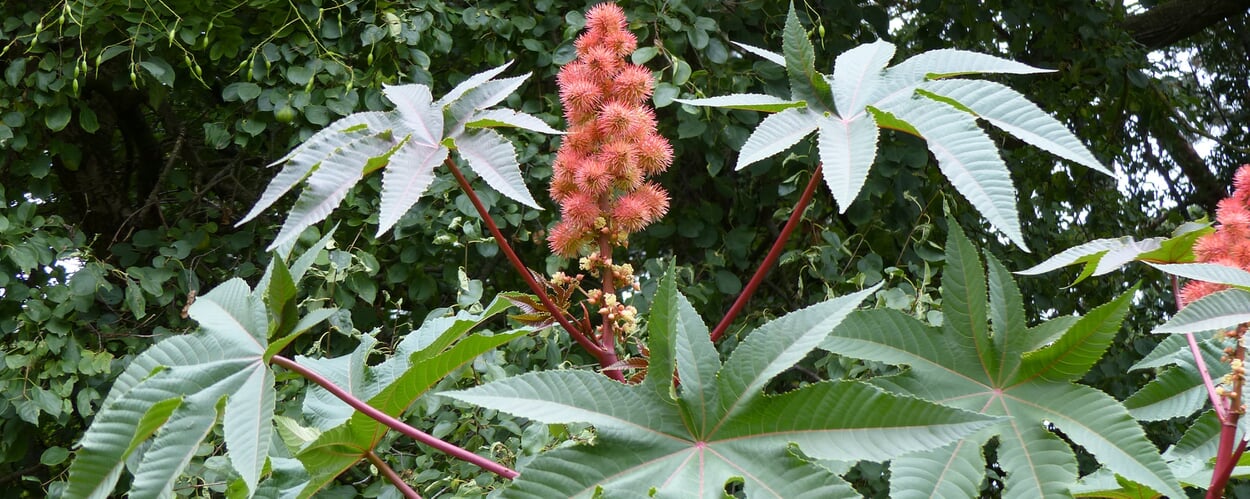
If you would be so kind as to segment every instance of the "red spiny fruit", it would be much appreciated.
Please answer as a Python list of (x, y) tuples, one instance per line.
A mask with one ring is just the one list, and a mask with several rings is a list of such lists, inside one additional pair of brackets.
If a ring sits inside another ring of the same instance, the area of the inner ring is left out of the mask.
[[(1233, 184), (1234, 192), (1219, 203), (1216, 217), (1217, 223), (1215, 232), (1202, 236), (1195, 242), (1194, 251), (1196, 260), (1202, 262), (1217, 263), (1250, 271), (1250, 165), (1244, 165), (1236, 172)], [(1206, 295), (1228, 288), (1224, 285), (1200, 281), (1190, 281), (1181, 291), (1181, 303), (1188, 304)]]
[(563, 220), (552, 229), (549, 238), (552, 250), (566, 257), (579, 256), (588, 244), (603, 237), (614, 243), (624, 242), (624, 236), (637, 231), (661, 217), (668, 209), (668, 195), (661, 187), (645, 179), (667, 169), (673, 161), (673, 151), (669, 142), (657, 133), (654, 111), (645, 104), (655, 88), (651, 71), (624, 60), (637, 48), (637, 39), (628, 30), (624, 11), (612, 2), (594, 5), (586, 14), (586, 31), (576, 39), (577, 58), (562, 68), (556, 79), (569, 129), (557, 154), (550, 191), (553, 199), (560, 203)]

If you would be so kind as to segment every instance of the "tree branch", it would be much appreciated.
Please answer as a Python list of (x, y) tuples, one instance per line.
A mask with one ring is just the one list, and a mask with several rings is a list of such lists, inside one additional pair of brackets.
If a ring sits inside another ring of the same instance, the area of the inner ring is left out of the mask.
[(1122, 25), (1134, 40), (1152, 51), (1172, 45), (1232, 16), (1244, 14), (1250, 9), (1250, 0), (1172, 0), (1160, 4), (1142, 13), (1126, 17)]

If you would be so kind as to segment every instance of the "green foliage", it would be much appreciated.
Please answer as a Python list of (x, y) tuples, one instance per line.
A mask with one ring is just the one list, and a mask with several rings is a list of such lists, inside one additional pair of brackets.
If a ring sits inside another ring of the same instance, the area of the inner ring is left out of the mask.
[[(167, 495), (221, 414), (224, 440), (230, 455), (230, 463), (249, 495), (254, 493), (268, 457), (275, 401), (274, 376), (265, 363), (273, 353), (268, 347), (271, 332), (285, 343), (329, 317), (333, 309), (316, 309), (297, 321), (294, 286), (308, 266), (297, 267), (294, 273), (278, 260), (273, 260), (269, 274), (277, 276), (253, 291), (241, 278), (228, 281), (188, 305), (188, 314), (201, 325), (197, 333), (164, 339), (135, 358), (115, 381), (94, 422), (85, 435), (71, 469), (66, 494), (79, 497), (107, 497), (112, 491), (127, 460), (134, 477), (130, 494), (142, 497)], [(314, 255), (321, 249), (319, 245), (305, 253)]]
[[(312, 358), (337, 358), (375, 337), (370, 361), (387, 353), (441, 303), (476, 311), (480, 300), (520, 286), (462, 193), (438, 169), (414, 205), (401, 207), (387, 173), (364, 176), (347, 189), (335, 214), (338, 232), (318, 222), (281, 250), (326, 236), (295, 296), (263, 274), (272, 257), (260, 250), (274, 240), (291, 197), (238, 229), (232, 227), (273, 178), (268, 164), (336, 120), (362, 111), (389, 112), (385, 86), (416, 83), (444, 93), (480, 70), (512, 61), (535, 76), (503, 103), (553, 125), (561, 115), (550, 83), (558, 65), (572, 58), (584, 4), (555, 1), (478, 3), (250, 2), (228, 5), (192, 0), (159, 2), (5, 2), (0, 12), (0, 349), (0, 484), (11, 496), (61, 496), (70, 454), (118, 374), (150, 345), (195, 328), (182, 313), (192, 294), (238, 277), (255, 284), (271, 313), (267, 357), (283, 349)], [(993, 80), (1023, 89), (1085, 140), (1098, 158), (1118, 167), (1120, 183), (1085, 170), (1055, 169), (1053, 158), (991, 129), (986, 131), (1012, 172), (1024, 242), (1043, 253), (1135, 230), (1160, 233), (1215, 207), (1225, 185), (1204, 184), (1200, 170), (1219, 180), (1244, 161), (1245, 127), (1225, 126), (1243, 107), (1247, 56), (1237, 40), (1246, 16), (1235, 16), (1149, 59), (1124, 25), (1126, 5), (1065, 0), (1043, 6), (1016, 2), (925, 2), (922, 9), (841, 2), (805, 3), (794, 17), (811, 29), (785, 33), (785, 3), (750, 0), (702, 4), (682, 1), (632, 3), (626, 7), (640, 45), (632, 59), (654, 69), (660, 132), (674, 140), (678, 161), (672, 172), (658, 179), (673, 195), (670, 217), (633, 239), (626, 259), (657, 277), (663, 257), (681, 254), (678, 281), (691, 306), (707, 317), (720, 316), (769, 246), (805, 181), (821, 144), (799, 144), (733, 176), (722, 173), (761, 121), (757, 112), (696, 108), (673, 100), (749, 94), (742, 109), (779, 113), (790, 107), (786, 57), (754, 47), (798, 47), (801, 56), (824, 62), (874, 40), (888, 40), (901, 58), (949, 48), (1008, 57), (1059, 70), (1027, 81), (1001, 75)], [(935, 202), (955, 197), (914, 137), (888, 130), (876, 133), (877, 152), (855, 201), (810, 205), (784, 255), (718, 349), (729, 353), (752, 329), (782, 312), (881, 282), (875, 304), (941, 324), (934, 278), (943, 265)], [(523, 465), (542, 450), (590, 438), (580, 425), (547, 427), (438, 397), (424, 397), (402, 415), (469, 449)], [(1184, 369), (1182, 335), (1151, 336), (1152, 319), (1170, 307), (1166, 288), (1151, 271), (1119, 336), (1081, 382), (1124, 398), (1155, 377), (1154, 369)], [(440, 381), (432, 391), (460, 388), (533, 370), (584, 365), (588, 358), (559, 333), (548, 331), (519, 337)], [(482, 495), (501, 480), (390, 433), (377, 444), (377, 453), (426, 495)], [(273, 445), (260, 495), (274, 498), (300, 489), (308, 476), (292, 449), (313, 425), (303, 412), (304, 383), (279, 375), (274, 422), (286, 442)], [(486, 186), (479, 193), (525, 262), (535, 269), (558, 269), (541, 240), (555, 213), (533, 210)], [(1117, 296), (1144, 266), (1115, 278), (1059, 293), (1052, 278), (1020, 282), (1028, 314), (1064, 316)], [(222, 433), (214, 428), (198, 448), (174, 490), (178, 496), (242, 494)], [(843, 357), (814, 355), (772, 381), (783, 392), (819, 377), (865, 377), (893, 368)], [(1164, 456), (1183, 483), (1205, 485), (1214, 434), (1208, 417)], [(539, 136), (519, 132), (499, 158), (515, 156), (536, 203), (543, 206), (552, 148)], [(368, 466), (351, 466), (321, 491), (328, 498), (394, 494)], [(953, 221), (1012, 269), (1030, 267), (1037, 260), (1007, 248), (969, 211), (957, 206)], [(1180, 397), (1136, 398), (1133, 413), (1152, 417), (1198, 405), (1191, 372)], [(1178, 162), (1192, 137), (1215, 136), (1201, 169), (1187, 169)], [(483, 111), (465, 130), (536, 123), (501, 110)], [(863, 494), (882, 493), (880, 467), (863, 466), (845, 475)], [(1181, 439), (1181, 419), (1149, 423), (1149, 436), (1162, 446)], [(632, 301), (645, 311), (659, 284), (646, 279)], [(382, 210), (397, 217), (391, 235), (374, 236)], [(873, 66), (876, 49), (830, 72)], [(841, 106), (832, 86), (811, 102), (834, 110)], [(320, 334), (288, 334), (326, 313)], [(827, 61), (799, 71), (812, 89)], [(1168, 191), (1151, 188), (1159, 172), (1170, 180)], [(1130, 372), (1143, 354), (1157, 364)], [(1094, 469), (1088, 456), (1079, 455), (1082, 473)], [(1106, 486), (1107, 471), (1085, 477)], [(1148, 261), (1185, 261), (1181, 254)]]
[[(938, 50), (919, 54), (887, 69), (896, 46), (883, 40), (850, 49), (837, 57), (831, 77), (817, 72), (813, 48), (791, 5), (784, 32), (784, 56), (766, 55), (769, 62), (783, 61), (790, 78), (790, 102), (765, 95), (744, 95), (677, 101), (687, 104), (780, 112), (764, 119), (743, 145), (737, 169), (785, 151), (815, 130), (825, 179), (842, 212), (846, 212), (864, 186), (878, 150), (879, 127), (900, 130), (926, 139), (943, 174), (989, 221), (1022, 248), (1026, 248), (1016, 212), (1016, 192), (996, 144), (975, 125), (978, 117), (1026, 142), (1107, 175), (1112, 175), (1066, 128), (1021, 95), (999, 83), (948, 78), (975, 73), (1031, 74), (1046, 71), (993, 56), (957, 50)], [(751, 48), (752, 53), (766, 53), (763, 49)]]
[(596, 428), (595, 444), (556, 450), (543, 454), (527, 466), (505, 497), (593, 496), (598, 489), (612, 494), (654, 489), (658, 494), (721, 498), (731, 481), (739, 481), (748, 497), (825, 497), (857, 495), (839, 477), (819, 465), (803, 461), (800, 456), (841, 460), (882, 460), (949, 442), (987, 425), (992, 420), (908, 398), (892, 396), (862, 383), (822, 382), (776, 396), (763, 392), (769, 381), (809, 353), (873, 288), (797, 311), (760, 327), (722, 363), (708, 337), (707, 329), (684, 296), (677, 292), (672, 270), (667, 272), (654, 302), (649, 324), (652, 358), (646, 382), (628, 387), (603, 377), (580, 371), (557, 371), (532, 373), (444, 395), (547, 423), (589, 422)]
[[(526, 333), (525, 329), (492, 335), (477, 334), (456, 342), (471, 329), (507, 308), (508, 301), (499, 297), (480, 314), (460, 313), (451, 317), (433, 318), (405, 337), (386, 361), (370, 367), (364, 362), (377, 343), (366, 335), (351, 355), (330, 359), (312, 359), (300, 357), (296, 361), (319, 370), (337, 384), (346, 388), (354, 395), (391, 416), (398, 416), (436, 383), (478, 356)], [(288, 443), (311, 477), (309, 483), (299, 493), (299, 497), (310, 497), (378, 446), (387, 430), (381, 423), (353, 409), (320, 387), (310, 389), (303, 407), (304, 416), (313, 425), (290, 432), (295, 435), (309, 435)]]
[[(276, 493), (310, 497), (374, 449), (387, 431), (378, 421), (359, 413), (322, 389), (310, 389), (303, 405), (309, 427), (288, 416), (275, 417), (275, 377), (266, 362), (277, 352), (266, 340), (274, 332), (284, 344), (330, 316), (335, 309), (316, 309), (294, 322), (290, 317), (295, 285), (307, 267), (298, 265), (293, 271), (275, 259), (267, 286), (251, 289), (241, 280), (231, 280), (199, 298), (190, 308), (190, 316), (201, 324), (197, 333), (165, 339), (134, 359), (114, 384), (96, 419), (84, 437), (71, 468), (66, 494), (77, 497), (108, 497), (126, 465), (134, 475), (129, 495), (142, 497), (167, 495), (220, 417), (229, 462), (240, 483), (229, 485), (247, 495)], [(474, 335), (457, 342), (472, 328), (507, 308), (508, 300), (497, 299), (481, 313), (432, 318), (396, 346), (391, 357), (374, 367), (365, 364), (377, 341), (365, 335), (352, 355), (331, 359), (296, 358), (299, 362), (325, 372), (330, 380), (349, 388), (351, 394), (396, 417), (437, 382), (485, 352), (527, 333), (525, 329), (497, 335)], [(269, 449), (275, 423), (286, 451)], [(289, 460), (267, 473), (266, 463), (271, 458)], [(292, 466), (290, 455), (294, 455), (303, 466)], [(304, 255), (315, 255), (321, 248), (315, 247)], [(261, 482), (262, 476), (273, 474), (269, 481)]]
[(1022, 296), (1008, 272), (995, 258), (987, 256), (986, 273), (971, 243), (953, 226), (946, 248), (946, 266), (942, 282), (942, 327), (929, 326), (888, 309), (852, 313), (820, 347), (832, 352), (881, 362), (908, 365), (908, 373), (874, 380), (878, 387), (1005, 419), (991, 427), (956, 444), (893, 460), (894, 476), (906, 477), (892, 484), (892, 490), (922, 491), (926, 494), (976, 496), (984, 464), (979, 448), (996, 435), (998, 463), (1007, 473), (1004, 493), (1014, 497), (1037, 497), (1064, 494), (1077, 475), (1076, 461), (1068, 444), (1047, 429), (1054, 427), (1117, 473), (1174, 496), (1184, 495), (1155, 447), (1122, 404), (1103, 392), (1074, 383), (1103, 355), (1125, 316), (1135, 289), (1079, 318), (1062, 317), (1028, 328), (1024, 319)]
[(94, 422), (81, 441), (81, 448), (71, 467), (67, 494), (77, 497), (107, 497), (111, 492), (127, 459), (151, 436), (151, 444), (135, 456), (130, 496), (157, 497), (169, 494), (172, 486), (214, 424), (224, 401), (223, 429), (233, 465), (249, 491), (254, 491), (269, 451), (274, 395), (274, 378), (262, 359), (267, 343), (268, 318), (262, 300), (241, 280), (232, 280), (199, 298), (189, 311), (202, 326), (200, 333), (171, 338), (151, 347), (131, 363), (114, 384)]

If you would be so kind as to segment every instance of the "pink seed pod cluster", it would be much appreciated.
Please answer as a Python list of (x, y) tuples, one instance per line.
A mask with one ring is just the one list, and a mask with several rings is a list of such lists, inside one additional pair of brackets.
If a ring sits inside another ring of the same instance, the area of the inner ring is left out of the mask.
[(668, 208), (668, 194), (664, 189), (647, 179), (666, 170), (673, 161), (673, 150), (668, 141), (657, 133), (654, 112), (646, 102), (652, 94), (654, 84), (650, 70), (624, 60), (637, 48), (637, 39), (626, 29), (627, 23), (623, 9), (612, 3), (600, 3), (586, 13), (587, 30), (576, 40), (577, 58), (560, 70), (557, 79), (561, 100), (569, 127), (554, 162), (550, 195), (560, 204), (562, 218), (547, 237), (552, 250), (562, 256), (577, 257), (592, 243), (606, 236), (611, 244), (624, 245), (628, 236), (663, 216)]
[[(1200, 262), (1216, 263), (1250, 271), (1250, 165), (1242, 165), (1234, 176), (1234, 191), (1229, 197), (1222, 200), (1217, 207), (1217, 223), (1215, 232), (1203, 236), (1197, 239), (1193, 248), (1196, 260)], [(1229, 286), (1201, 281), (1191, 281), (1182, 288), (1181, 295), (1182, 303), (1188, 304), (1204, 296), (1227, 288)]]

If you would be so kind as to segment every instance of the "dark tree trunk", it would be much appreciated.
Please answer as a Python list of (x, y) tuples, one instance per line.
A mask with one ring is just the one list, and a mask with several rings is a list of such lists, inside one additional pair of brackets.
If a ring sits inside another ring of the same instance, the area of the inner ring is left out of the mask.
[(1250, 9), (1250, 0), (1170, 0), (1162, 3), (1140, 14), (1127, 17), (1122, 25), (1135, 40), (1151, 50), (1166, 47), (1195, 34), (1232, 16), (1242, 14)]

